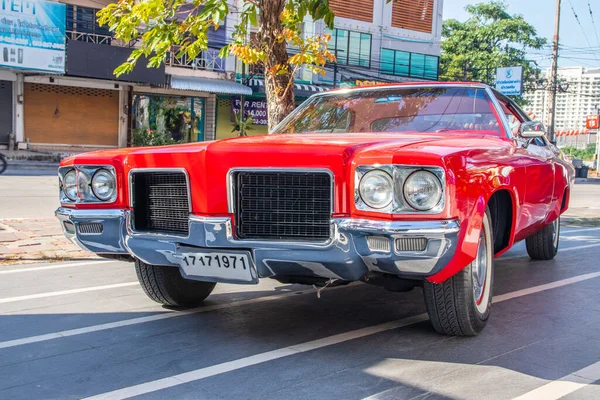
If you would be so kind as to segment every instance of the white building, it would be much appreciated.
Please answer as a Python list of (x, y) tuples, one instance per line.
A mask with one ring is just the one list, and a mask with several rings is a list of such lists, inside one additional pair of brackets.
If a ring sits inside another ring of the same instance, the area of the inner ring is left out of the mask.
[[(558, 72), (560, 87), (556, 103), (555, 131), (585, 129), (586, 116), (597, 113), (600, 106), (600, 68), (570, 67), (561, 67)], [(525, 93), (524, 97), (530, 103), (524, 108), (535, 113), (535, 118), (549, 124), (549, 90), (539, 89)], [(549, 70), (544, 70), (543, 77), (549, 76)]]

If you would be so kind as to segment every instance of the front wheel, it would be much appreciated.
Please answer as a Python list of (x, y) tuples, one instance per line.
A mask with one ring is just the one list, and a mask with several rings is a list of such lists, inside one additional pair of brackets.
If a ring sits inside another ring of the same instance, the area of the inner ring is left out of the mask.
[(424, 296), (429, 317), (434, 328), (439, 333), (456, 336), (473, 336), (479, 333), (485, 326), (489, 318), (492, 302), (494, 245), (489, 210), (486, 210), (483, 220), (483, 228), (480, 235), (476, 259), (469, 265), (457, 274), (439, 285), (425, 280), (424, 287)]
[(531, 259), (536, 260), (550, 260), (554, 258), (558, 251), (560, 232), (560, 216), (555, 221), (548, 225), (547, 225), (539, 231), (526, 239), (526, 245), (527, 251)]
[(167, 306), (182, 307), (190, 307), (197, 306), (209, 296), (215, 287), (215, 283), (190, 280), (183, 278), (178, 268), (170, 266), (159, 266), (147, 264), (141, 261), (136, 259), (135, 263), (135, 267), (138, 280), (147, 296), (156, 302)]

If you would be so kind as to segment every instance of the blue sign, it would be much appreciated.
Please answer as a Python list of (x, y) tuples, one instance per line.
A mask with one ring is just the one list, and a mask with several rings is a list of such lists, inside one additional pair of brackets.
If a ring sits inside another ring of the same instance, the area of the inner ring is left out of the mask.
[(505, 95), (514, 95), (518, 96), (522, 94), (523, 66), (514, 66), (516, 67), (497, 68), (496, 81), (496, 89), (500, 92)]
[(13, 68), (61, 73), (65, 73), (65, 55), (66, 41), (65, 37), (66, 17), (66, 5), (54, 2), (39, 0), (0, 0), (0, 66)]

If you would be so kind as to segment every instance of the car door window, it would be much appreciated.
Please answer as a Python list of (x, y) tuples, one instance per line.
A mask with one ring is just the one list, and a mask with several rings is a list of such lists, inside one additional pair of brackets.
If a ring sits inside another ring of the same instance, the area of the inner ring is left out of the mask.
[[(523, 121), (529, 120), (525, 113), (521, 110), (514, 104), (509, 104), (502, 100), (500, 102), (503, 111), (506, 117), (509, 122), (512, 133), (515, 138), (520, 142), (524, 143), (526, 141), (520, 137), (519, 132), (520, 127)], [(546, 147), (547, 145), (546, 139), (543, 137), (534, 138), (530, 143), (531, 144), (542, 147)]]

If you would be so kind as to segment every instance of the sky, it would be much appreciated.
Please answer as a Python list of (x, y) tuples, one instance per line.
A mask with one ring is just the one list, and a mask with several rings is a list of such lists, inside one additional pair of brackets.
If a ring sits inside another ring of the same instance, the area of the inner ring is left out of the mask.
[[(564, 51), (559, 52), (559, 66), (570, 66), (600, 67), (600, 0), (562, 0), (560, 31), (560, 45), (566, 47)], [(512, 14), (520, 14), (537, 29), (538, 35), (547, 38), (548, 46), (542, 50), (535, 50), (529, 53), (530, 58), (536, 61), (541, 68), (550, 67), (551, 46), (554, 28), (555, 0), (504, 0), (508, 7), (508, 12)], [(468, 14), (464, 9), (466, 5), (486, 1), (470, 0), (444, 0), (443, 19), (449, 19), (454, 18), (462, 22), (468, 18)], [(574, 15), (571, 5), (578, 16), (582, 27), (578, 23)], [(594, 24), (589, 12), (588, 5), (590, 4), (594, 18)]]

